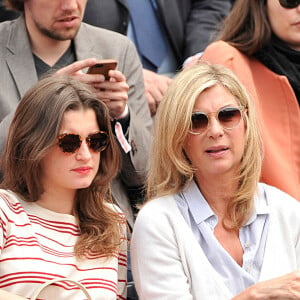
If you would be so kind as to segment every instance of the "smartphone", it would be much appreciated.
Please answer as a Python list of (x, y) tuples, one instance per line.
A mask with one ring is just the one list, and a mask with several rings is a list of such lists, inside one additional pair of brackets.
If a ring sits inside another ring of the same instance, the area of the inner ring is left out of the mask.
[(89, 68), (87, 72), (89, 74), (100, 74), (104, 75), (105, 79), (105, 80), (109, 80), (109, 76), (108, 74), (109, 70), (116, 69), (117, 65), (117, 61), (113, 59), (102, 59), (104, 60), (99, 60), (96, 64), (90, 67)]

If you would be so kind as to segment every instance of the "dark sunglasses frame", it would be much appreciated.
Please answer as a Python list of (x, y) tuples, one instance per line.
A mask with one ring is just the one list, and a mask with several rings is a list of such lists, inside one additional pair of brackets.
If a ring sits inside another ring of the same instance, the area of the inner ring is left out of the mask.
[[(75, 153), (81, 146), (82, 142), (84, 139), (78, 134), (69, 133), (65, 133), (63, 134), (62, 134), (57, 137), (58, 143), (59, 148), (65, 153)], [(101, 152), (105, 150), (109, 142), (108, 136), (107, 132), (103, 131), (98, 131), (89, 135), (85, 138), (87, 144), (89, 148), (95, 152)], [(69, 140), (71, 139), (69, 138), (74, 139), (73, 141)]]
[(295, 8), (300, 4), (300, 0), (279, 0), (280, 5), (285, 8)]
[[(247, 109), (243, 106), (231, 106), (229, 107), (224, 107), (215, 112), (206, 113), (202, 112), (194, 112), (192, 113), (191, 122), (191, 128), (189, 132), (192, 134), (197, 135), (201, 134), (206, 131), (209, 125), (209, 116), (212, 115), (217, 115), (217, 119), (221, 126), (225, 129), (231, 130), (232, 129), (238, 126), (242, 118), (242, 113)], [(228, 121), (231, 115), (236, 112), (239, 112), (239, 119), (237, 123), (232, 126), (228, 127), (227, 127), (223, 125), (227, 123), (224, 119), (222, 122), (222, 117), (220, 117), (220, 114), (228, 113), (228, 116), (225, 115), (225, 117), (228, 117)], [(198, 116), (206, 117), (206, 125), (204, 129), (204, 127), (199, 130), (195, 131), (195, 129), (193, 129), (193, 125), (194, 121), (193, 120)]]

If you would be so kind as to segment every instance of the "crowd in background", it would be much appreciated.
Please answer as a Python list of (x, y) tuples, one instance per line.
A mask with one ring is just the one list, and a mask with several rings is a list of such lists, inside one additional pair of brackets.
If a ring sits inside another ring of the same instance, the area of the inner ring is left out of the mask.
[[(38, 248), (31, 259), (52, 261), (42, 273), (25, 263), (15, 267), (1, 263), (0, 299), (28, 299), (40, 284), (54, 278), (78, 280), (95, 299), (300, 299), (298, 284), (300, 223), (297, 219), (300, 197), (300, 5), (298, 0), (72, 0), (8, 1), (0, 0), (0, 110), (1, 216), (3, 237), (0, 241), (0, 258), (7, 262), (15, 257), (12, 241), (25, 247), (19, 261), (26, 261), (28, 248)], [(60, 293), (67, 299), (80, 293), (80, 289), (62, 281), (44, 289), (41, 295), (50, 299)], [(117, 68), (109, 71), (109, 81), (100, 74), (88, 74), (86, 70), (102, 59), (116, 59)], [(56, 235), (62, 226), (70, 229), (70, 236), (61, 235), (56, 244), (47, 235), (51, 223)], [(77, 272), (65, 266), (73, 264), (78, 268), (95, 268), (101, 276), (93, 283), (93, 272)], [(28, 237), (25, 231), (15, 231), (18, 223), (17, 209), (21, 211), (20, 221), (32, 228)], [(16, 283), (23, 273), (27, 284)], [(54, 264), (62, 264), (61, 270), (51, 271)], [(105, 267), (115, 270), (111, 273), (97, 270)], [(59, 260), (59, 256), (70, 259), (69, 263)], [(283, 259), (274, 269), (278, 255)], [(211, 276), (204, 280), (202, 270)], [(280, 287), (286, 284), (292, 285), (289, 289)], [(53, 226), (56, 221), (63, 225)]]

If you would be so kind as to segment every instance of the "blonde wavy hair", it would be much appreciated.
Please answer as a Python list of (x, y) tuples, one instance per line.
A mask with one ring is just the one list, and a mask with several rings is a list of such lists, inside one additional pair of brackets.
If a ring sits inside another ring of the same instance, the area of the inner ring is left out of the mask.
[(231, 70), (222, 66), (210, 64), (205, 62), (200, 63), (181, 71), (173, 81), (163, 99), (160, 105), (156, 116), (150, 168), (148, 176), (147, 187), (148, 200), (159, 197), (172, 194), (177, 193), (190, 181), (194, 178), (194, 169), (185, 154), (183, 147), (189, 131), (191, 127), (191, 117), (194, 106), (197, 99), (200, 94), (207, 89), (217, 85), (221, 85), (228, 89), (240, 105), (245, 107), (246, 111), (243, 115), (246, 127), (244, 152), (240, 166), (240, 170), (238, 180), (239, 183), (238, 188), (228, 207), (227, 217), (231, 222), (230, 228), (238, 228), (245, 223), (252, 209), (253, 199), (261, 173), (262, 155), (262, 143), (254, 107), (252, 102), (245, 88), (236, 77)]

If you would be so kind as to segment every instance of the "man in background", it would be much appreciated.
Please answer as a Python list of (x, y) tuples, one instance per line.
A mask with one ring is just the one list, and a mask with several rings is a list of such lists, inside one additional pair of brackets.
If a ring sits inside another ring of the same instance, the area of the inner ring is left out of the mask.
[[(118, 177), (113, 181), (112, 188), (113, 196), (125, 214), (130, 225), (133, 227), (135, 204), (143, 199), (141, 193), (144, 182), (147, 166), (147, 158), (149, 154), (150, 133), (152, 122), (148, 106), (144, 94), (141, 63), (133, 43), (126, 37), (114, 32), (91, 26), (82, 22), (87, 0), (8, 0), (8, 5), (20, 13), (20, 17), (12, 21), (0, 23), (0, 122), (0, 152), (1, 152), (9, 124), (19, 100), (30, 87), (45, 74), (49, 72), (55, 72), (59, 75), (69, 75), (93, 86), (98, 99), (104, 101), (108, 108), (112, 119), (112, 125), (118, 140), (122, 157), (122, 165)], [(95, 58), (99, 59), (112, 58), (118, 61), (117, 71), (110, 70), (110, 81), (104, 80), (104, 75), (94, 75), (86, 74), (85, 70), (95, 63)]]
[[(164, 93), (168, 87), (171, 81), (171, 77), (179, 70), (187, 59), (197, 53), (201, 53), (213, 38), (221, 23), (230, 10), (231, 6), (231, 0), (89, 0), (87, 4), (84, 21), (93, 25), (115, 31), (128, 36), (135, 43), (144, 67), (143, 71), (145, 86), (145, 92), (152, 116), (154, 116), (159, 103)], [(153, 32), (154, 26), (159, 31)], [(153, 48), (153, 53), (149, 50)]]

